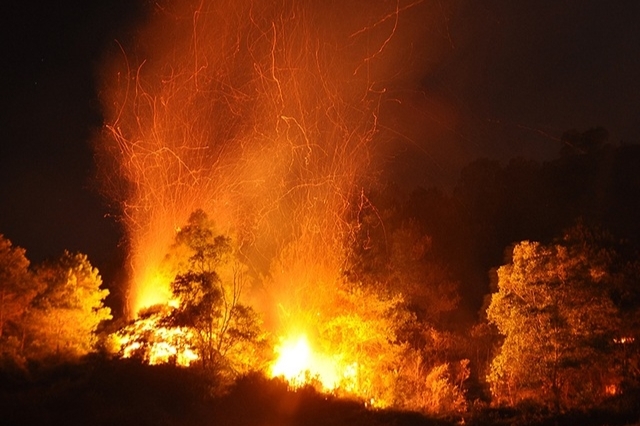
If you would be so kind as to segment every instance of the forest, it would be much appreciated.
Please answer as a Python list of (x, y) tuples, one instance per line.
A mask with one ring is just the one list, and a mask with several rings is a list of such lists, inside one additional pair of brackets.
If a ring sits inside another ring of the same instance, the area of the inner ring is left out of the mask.
[(402, 188), (393, 183), (381, 184), (354, 200), (340, 278), (334, 282), (317, 282), (294, 302), (319, 315), (305, 317), (306, 327), (318, 350), (331, 356), (292, 373), (274, 368), (286, 345), (270, 328), (269, 315), (247, 296), (251, 289), (272, 286), (275, 278), (256, 273), (234, 236), (220, 233), (206, 211), (196, 210), (176, 232), (169, 254), (171, 302), (150, 306), (133, 319), (108, 306), (108, 287), (85, 254), (64, 252), (60, 257), (32, 266), (24, 250), (2, 236), (0, 243), (0, 411), (10, 424), (240, 424), (559, 424), (631, 424), (640, 420), (640, 353), (638, 349), (640, 310), (640, 222), (640, 145), (612, 144), (605, 129), (595, 128), (582, 132), (571, 130), (562, 135), (563, 147), (554, 161), (540, 162), (521, 158), (505, 163), (483, 158), (466, 165), (453, 188)]

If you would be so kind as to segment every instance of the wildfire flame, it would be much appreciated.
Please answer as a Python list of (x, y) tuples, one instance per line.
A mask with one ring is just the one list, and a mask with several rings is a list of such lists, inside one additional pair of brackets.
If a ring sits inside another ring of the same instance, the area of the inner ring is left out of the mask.
[(322, 386), (323, 390), (330, 391), (334, 390), (340, 386), (346, 387), (356, 376), (356, 365), (341, 366), (337, 358), (324, 355), (314, 352), (305, 334), (286, 338), (276, 349), (278, 356), (271, 370), (272, 377), (283, 377), (293, 388), (316, 382)]
[(279, 356), (272, 368), (272, 375), (275, 377), (281, 376), (291, 383), (304, 382), (304, 374), (311, 369), (312, 354), (306, 336), (303, 335), (296, 339), (291, 339), (286, 341), (276, 350)]
[[(167, 327), (162, 327), (154, 330), (154, 333), (156, 341), (150, 344), (147, 362), (151, 365), (163, 364), (172, 362), (178, 365), (184, 366), (188, 366), (199, 358), (192, 348), (188, 347), (179, 348), (181, 345), (174, 343), (178, 340), (190, 340), (189, 331), (178, 327), (171, 328)], [(132, 358), (136, 352), (142, 348), (143, 343), (133, 340), (129, 337), (123, 337), (118, 342), (122, 348), (122, 358)]]
[(120, 355), (124, 358), (129, 358), (141, 356), (147, 364), (154, 365), (168, 363), (173, 363), (183, 366), (189, 366), (199, 358), (192, 344), (194, 338), (193, 331), (185, 327), (170, 327), (161, 324), (162, 318), (168, 312), (169, 306), (157, 313), (137, 319), (131, 324), (115, 334), (116, 342)]
[(168, 281), (155, 278), (175, 231), (197, 207), (207, 211), (224, 233), (232, 233), (260, 275), (268, 275), (287, 250), (312, 252), (306, 267), (323, 261), (336, 279), (342, 260), (317, 259), (319, 254), (341, 253), (352, 231), (349, 216), (362, 188), (376, 178), (377, 147), (391, 137), (380, 125), (382, 105), (395, 104), (399, 100), (384, 86), (401, 76), (395, 58), (413, 57), (409, 45), (397, 40), (400, 16), (413, 19), (408, 9), (419, 7), (421, 1), (370, 2), (336, 7), (318, 7), (310, 1), (259, 2), (241, 1), (208, 1), (160, 2), (149, 26), (140, 30), (135, 44), (139, 50), (117, 45), (107, 65), (108, 78), (102, 90), (106, 121), (103, 137), (96, 145), (98, 164), (105, 190), (122, 208), (121, 216), (128, 236), (130, 275), (129, 307), (133, 317), (143, 307), (166, 302)]
[[(108, 60), (107, 77), (102, 91), (106, 123), (95, 153), (105, 190), (121, 207), (121, 217), (127, 236), (130, 287), (128, 304), (131, 318), (150, 305), (170, 303), (171, 273), (165, 273), (163, 264), (176, 231), (196, 208), (206, 211), (215, 222), (219, 233), (232, 236), (254, 277), (263, 277), (264, 299), (256, 302), (275, 335), (288, 335), (277, 327), (283, 322), (276, 305), (284, 305), (286, 313), (305, 319), (319, 312), (336, 319), (335, 288), (343, 275), (347, 249), (354, 236), (360, 210), (365, 203), (364, 188), (374, 182), (387, 155), (378, 148), (400, 136), (383, 121), (384, 108), (401, 103), (399, 86), (404, 76), (397, 58), (416, 60), (411, 43), (405, 43), (395, 34), (404, 30), (400, 19), (414, 21), (415, 27), (425, 28), (424, 20), (406, 10), (420, 7), (422, 0), (336, 2), (336, 8), (308, 0), (258, 2), (253, 0), (215, 1), (168, 1), (153, 2), (156, 8), (153, 20), (139, 31), (133, 47), (119, 44)], [(367, 333), (349, 322), (354, 315), (343, 317), (344, 327), (332, 322), (333, 345), (316, 344), (304, 334), (292, 335), (281, 342), (271, 373), (297, 385), (316, 380), (326, 389), (358, 390), (361, 371), (375, 371), (363, 356), (345, 355), (347, 343), (338, 342), (345, 334), (356, 340)], [(194, 360), (186, 330), (164, 329), (149, 319), (138, 319), (138, 336), (151, 336), (151, 363), (169, 360), (188, 363)], [(122, 338), (125, 356), (131, 356), (140, 348), (138, 339)], [(359, 343), (373, 340), (364, 336)]]

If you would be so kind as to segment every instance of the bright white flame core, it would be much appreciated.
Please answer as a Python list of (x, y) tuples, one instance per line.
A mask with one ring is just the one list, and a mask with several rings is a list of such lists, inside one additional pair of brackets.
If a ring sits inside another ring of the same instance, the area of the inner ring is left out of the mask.
[(174, 362), (178, 365), (188, 366), (199, 358), (191, 343), (195, 339), (192, 330), (182, 327), (167, 327), (159, 325), (157, 317), (138, 319), (129, 330), (122, 330), (115, 335), (119, 349), (123, 358), (135, 357), (138, 351), (144, 350), (143, 346), (146, 345), (146, 362), (152, 365)]
[(347, 366), (341, 366), (336, 359), (314, 352), (305, 335), (287, 338), (276, 349), (278, 358), (272, 368), (272, 377), (284, 377), (293, 387), (299, 387), (314, 380), (320, 383), (324, 389), (330, 391), (342, 386), (349, 388), (356, 376), (357, 366), (352, 364)]

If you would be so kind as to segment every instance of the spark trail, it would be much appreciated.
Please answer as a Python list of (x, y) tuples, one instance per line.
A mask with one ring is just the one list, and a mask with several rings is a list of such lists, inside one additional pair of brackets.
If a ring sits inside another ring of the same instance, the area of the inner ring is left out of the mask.
[(234, 236), (252, 269), (269, 278), (269, 291), (284, 318), (290, 316), (297, 305), (313, 302), (314, 297), (304, 289), (332, 283), (339, 277), (346, 244), (351, 235), (350, 214), (353, 200), (359, 200), (361, 189), (375, 181), (379, 168), (377, 148), (385, 139), (378, 124), (380, 107), (389, 96), (384, 85), (398, 73), (388, 53), (399, 27), (399, 16), (418, 3), (406, 2), (350, 2), (319, 8), (311, 1), (205, 1), (157, 3), (148, 26), (135, 35), (133, 43), (118, 47), (108, 62), (103, 95), (107, 123), (96, 151), (103, 187), (120, 206), (127, 235), (130, 275), (129, 307), (132, 314), (145, 307), (168, 300), (169, 279), (161, 269), (162, 260), (173, 239), (175, 228), (185, 223), (190, 213), (199, 207), (208, 212), (222, 232)]

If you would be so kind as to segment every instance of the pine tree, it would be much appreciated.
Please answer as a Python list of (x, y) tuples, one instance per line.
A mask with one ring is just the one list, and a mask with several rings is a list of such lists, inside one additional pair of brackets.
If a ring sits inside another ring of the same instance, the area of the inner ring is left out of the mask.
[(102, 321), (111, 319), (110, 309), (102, 304), (109, 291), (101, 288), (102, 280), (97, 269), (91, 265), (86, 255), (78, 253), (74, 254), (65, 251), (58, 261), (46, 263), (37, 269), (36, 277), (43, 285), (44, 291), (34, 299), (26, 320), (30, 338), (27, 350), (28, 357), (41, 358), (52, 356), (60, 358), (75, 358), (86, 354), (94, 350), (97, 341), (96, 332), (98, 326)]

